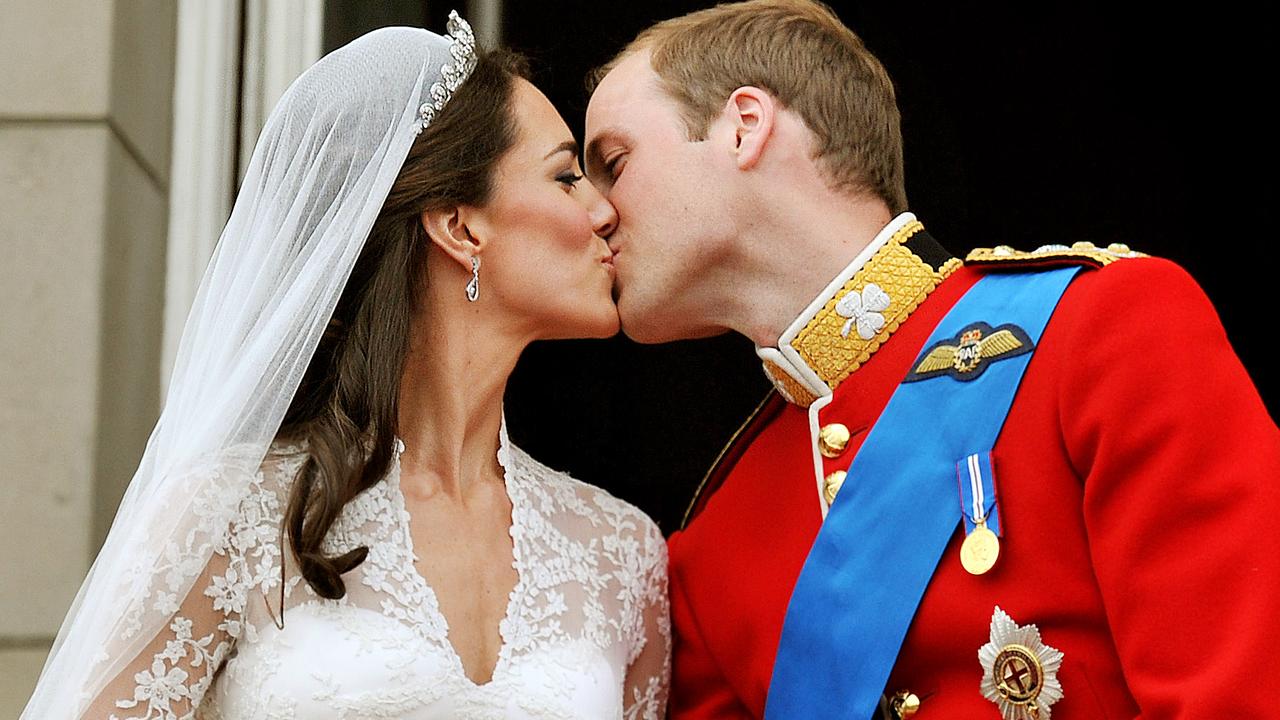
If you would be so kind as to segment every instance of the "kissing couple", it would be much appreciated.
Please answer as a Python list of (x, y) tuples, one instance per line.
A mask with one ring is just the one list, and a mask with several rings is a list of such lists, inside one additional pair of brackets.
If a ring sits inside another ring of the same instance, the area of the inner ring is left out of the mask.
[[(656, 23), (595, 73), (581, 145), (515, 53), (478, 47), (467, 23), (453, 14), (446, 33), (383, 27), (325, 56), (292, 83), (267, 121), (186, 325), (164, 407), (108, 537), (61, 630), (23, 719), (78, 718), (772, 718), (1178, 718), (1268, 715), (1268, 694), (1238, 692), (1239, 678), (1280, 680), (1275, 617), (1280, 593), (1280, 437), (1203, 293), (1181, 268), (1119, 244), (987, 248), (954, 258), (907, 208), (899, 114), (887, 71), (830, 9), (812, 0), (747, 0)], [(538, 462), (507, 439), (503, 393), (522, 350), (535, 340), (610, 337), (620, 331), (645, 344), (737, 332), (751, 339), (774, 389), (710, 472), (683, 527), (668, 538), (632, 505)]]

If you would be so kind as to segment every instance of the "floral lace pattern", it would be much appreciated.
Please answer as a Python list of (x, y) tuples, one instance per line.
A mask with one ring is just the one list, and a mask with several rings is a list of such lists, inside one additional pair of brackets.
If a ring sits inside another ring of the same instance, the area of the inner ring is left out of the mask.
[[(399, 486), (398, 456), (386, 478), (348, 503), (326, 538), (326, 552), (337, 553), (362, 545), (370, 548), (366, 561), (345, 576), (348, 594), (338, 601), (319, 598), (301, 578), (290, 555), (282, 552), (282, 516), (290, 484), (305, 456), (299, 447), (277, 445), (248, 483), (212, 482), (201, 485), (216, 496), (194, 498), (190, 509), (199, 519), (186, 547), (173, 548), (158, 571), (145, 578), (140, 567), (131, 586), (158, 611), (173, 614), (168, 626), (121, 672), (92, 708), (115, 720), (273, 718), (597, 718), (656, 720), (664, 716), (669, 678), (670, 628), (666, 590), (666, 546), (655, 525), (643, 513), (605, 492), (542, 465), (508, 442), (503, 428), (499, 457), (512, 507), (513, 564), (518, 578), (499, 628), (502, 644), (490, 682), (471, 682), (448, 638), (448, 625), (432, 589), (415, 568), (408, 513)], [(212, 557), (203, 568), (190, 567), (192, 557)]]

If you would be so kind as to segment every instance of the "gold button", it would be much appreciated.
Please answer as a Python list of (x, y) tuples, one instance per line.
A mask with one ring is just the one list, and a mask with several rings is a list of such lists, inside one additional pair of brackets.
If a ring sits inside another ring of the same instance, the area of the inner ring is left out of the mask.
[(849, 429), (841, 423), (832, 423), (824, 426), (820, 429), (818, 443), (821, 454), (827, 458), (835, 458), (842, 454), (846, 448), (851, 437)]
[(891, 709), (895, 718), (902, 720), (913, 717), (918, 711), (921, 703), (918, 697), (909, 691), (903, 690), (895, 693), (890, 703)]
[(1077, 250), (1095, 250), (1096, 246), (1092, 242), (1086, 241), (1079, 241), (1072, 244), (1072, 249)]
[(1129, 246), (1123, 243), (1111, 243), (1107, 249), (1110, 253), (1121, 255), (1128, 255), (1131, 251)]
[(846, 471), (835, 471), (825, 477), (824, 486), (824, 496), (828, 504), (832, 504), (844, 481), (846, 476)]

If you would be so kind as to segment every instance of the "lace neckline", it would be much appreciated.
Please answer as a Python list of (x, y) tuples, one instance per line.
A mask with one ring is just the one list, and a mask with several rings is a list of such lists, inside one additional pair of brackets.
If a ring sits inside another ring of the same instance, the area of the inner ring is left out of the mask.
[(406, 446), (400, 437), (396, 437), (392, 463), (385, 482), (399, 515), (399, 529), (409, 555), (407, 574), (410, 583), (418, 586), (416, 594), (423, 598), (426, 612), (432, 621), (429, 626), (439, 629), (435, 638), (447, 656), (453, 672), (474, 689), (494, 686), (505, 674), (510, 664), (519, 620), (519, 609), (527, 588), (528, 574), (523, 570), (525, 553), (522, 548), (525, 532), (517, 504), (523, 497), (512, 461), (512, 456), (504, 413), (501, 419), (497, 460), (502, 469), (504, 487), (511, 510), (509, 533), (512, 543), (512, 566), (518, 578), (509, 593), (505, 610), (497, 628), (501, 641), (497, 660), (486, 682), (475, 682), (467, 673), (460, 656), (449, 637), (450, 622), (441, 609), (434, 589), (418, 569), (416, 563), (420, 556), (414, 546), (410, 528), (410, 517), (401, 487), (401, 456)]

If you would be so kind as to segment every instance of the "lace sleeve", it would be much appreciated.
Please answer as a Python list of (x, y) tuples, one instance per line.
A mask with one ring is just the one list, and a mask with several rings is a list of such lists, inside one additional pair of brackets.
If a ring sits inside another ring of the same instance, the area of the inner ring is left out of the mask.
[(624, 689), (624, 720), (661, 720), (665, 717), (670, 678), (671, 634), (669, 602), (667, 592), (667, 551), (665, 541), (655, 525), (650, 521), (646, 526), (639, 582), (641, 603), (639, 609), (643, 635), (638, 649), (628, 667)]
[(169, 579), (163, 572), (152, 578), (149, 599), (155, 611), (170, 613), (166, 627), (111, 679), (80, 716), (86, 720), (175, 720), (193, 717), (234, 643), (249, 626), (245, 618), (251, 595), (278, 587), (280, 501), (274, 492), (262, 490), (263, 475), (259, 472), (224, 535), (217, 540), (208, 561), (181, 603), (175, 593), (165, 592), (190, 558), (176, 548), (167, 564)]
[(243, 596), (245, 590), (238, 581), (237, 564), (223, 554), (217, 554), (211, 561), (185, 600), (175, 608), (167, 629), (153, 640), (97, 697), (82, 717), (118, 720), (172, 720), (192, 717), (242, 626), (240, 612), (235, 608), (237, 595)]

